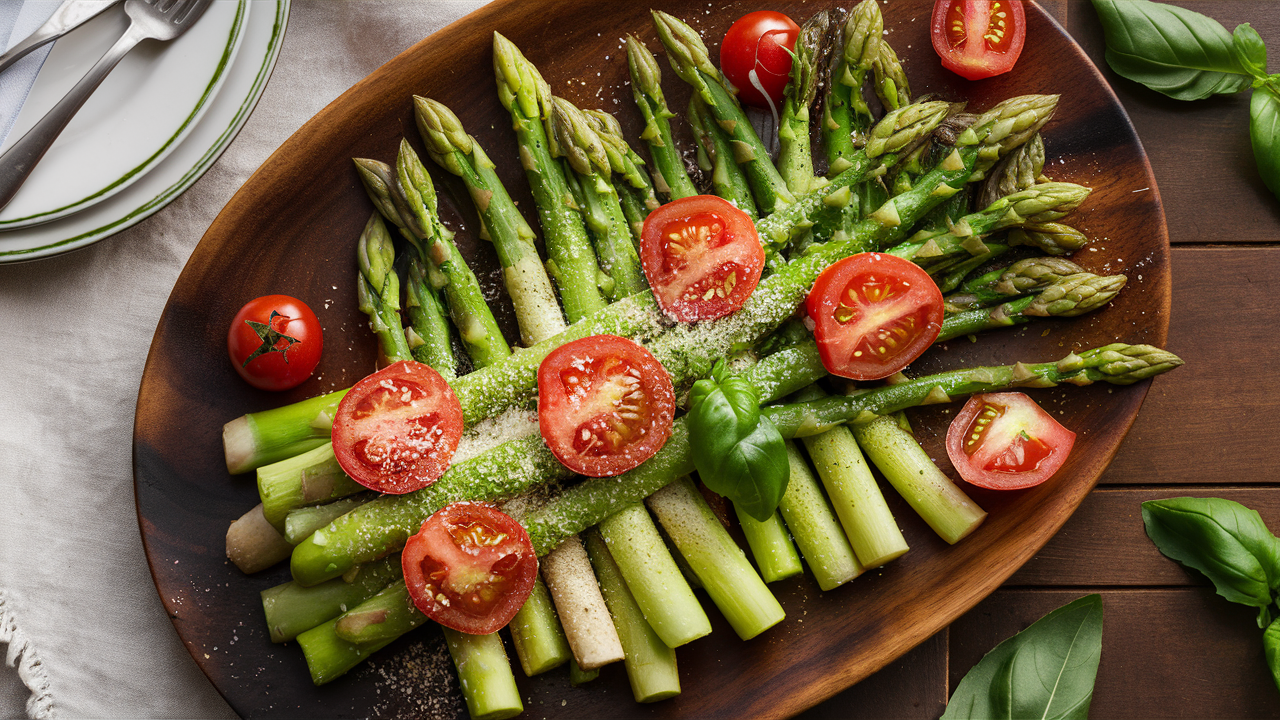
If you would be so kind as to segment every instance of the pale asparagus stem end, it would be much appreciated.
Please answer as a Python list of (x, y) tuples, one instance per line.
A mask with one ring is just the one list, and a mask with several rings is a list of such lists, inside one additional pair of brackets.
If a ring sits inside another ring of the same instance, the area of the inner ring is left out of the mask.
[(288, 558), (294, 548), (284, 538), (266, 519), (263, 513), (263, 505), (260, 503), (230, 525), (226, 534), (226, 555), (243, 573), (250, 574), (258, 572), (274, 565)]

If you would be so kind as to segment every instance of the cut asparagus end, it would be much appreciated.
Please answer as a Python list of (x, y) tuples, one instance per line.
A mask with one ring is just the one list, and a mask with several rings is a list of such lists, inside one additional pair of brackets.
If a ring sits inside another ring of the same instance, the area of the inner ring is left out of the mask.
[(460, 684), (470, 716), (473, 720), (500, 720), (513, 717), (523, 712), (523, 705), (502, 641), (496, 633), (485, 635), (470, 635), (447, 628), (442, 628), (446, 643), (458, 673)]
[(248, 574), (256, 573), (288, 558), (294, 548), (263, 515), (263, 504), (259, 504), (229, 525), (226, 535), (226, 555), (243, 572)]
[(765, 521), (758, 520), (744, 511), (735, 502), (734, 509), (759, 573), (766, 584), (771, 583), (801, 574), (803, 570), (799, 556), (779, 513), (776, 511)]
[(540, 577), (535, 579), (534, 590), (508, 626), (516, 653), (525, 674), (530, 677), (550, 670), (563, 664), (573, 658), (547, 588)]
[(831, 590), (859, 576), (863, 570), (829, 502), (822, 492), (817, 479), (793, 441), (786, 442), (791, 473), (787, 489), (778, 508), (792, 533), (804, 559), (822, 590)]

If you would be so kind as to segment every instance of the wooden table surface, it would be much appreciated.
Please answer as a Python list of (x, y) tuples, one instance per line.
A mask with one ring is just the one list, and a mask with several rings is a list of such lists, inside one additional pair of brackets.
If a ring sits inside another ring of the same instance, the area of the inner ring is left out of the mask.
[[(1173, 294), (1168, 348), (1186, 360), (1186, 366), (1155, 380), (1136, 423), (1098, 487), (1054, 538), (1001, 588), (958, 621), (872, 677), (800, 716), (806, 720), (833, 718), (937, 718), (960, 679), (994, 646), (1057, 607), (1088, 593), (1101, 593), (1105, 605), (1103, 647), (1090, 718), (1280, 718), (1280, 694), (1267, 671), (1254, 610), (1228, 602), (1157, 551), (1144, 533), (1139, 506), (1144, 500), (1189, 495), (1229, 498), (1257, 510), (1273, 531), (1280, 531), (1280, 479), (1272, 446), (1280, 437), (1279, 376), (1274, 373), (1280, 353), (1275, 297), (1280, 294), (1280, 201), (1265, 188), (1255, 167), (1248, 134), (1249, 93), (1189, 103), (1172, 100), (1116, 75), (1105, 65), (1102, 28), (1089, 0), (1038, 0), (1076, 39), (1107, 78), (1129, 114), (1147, 151), (1164, 204), (1172, 247)], [(1270, 72), (1280, 71), (1280, 5), (1256, 0), (1176, 0), (1176, 4), (1213, 17), (1230, 30), (1247, 21), (1272, 45)]]

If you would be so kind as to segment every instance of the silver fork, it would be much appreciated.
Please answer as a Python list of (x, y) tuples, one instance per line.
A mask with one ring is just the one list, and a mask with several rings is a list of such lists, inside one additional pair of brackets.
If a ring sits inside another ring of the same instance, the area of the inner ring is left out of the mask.
[(65, 97), (0, 157), (0, 208), (5, 207), (13, 198), (39, 161), (88, 98), (123, 57), (143, 40), (171, 41), (179, 36), (198, 20), (212, 0), (126, 0), (125, 10), (132, 22), (122, 36), (99, 60)]

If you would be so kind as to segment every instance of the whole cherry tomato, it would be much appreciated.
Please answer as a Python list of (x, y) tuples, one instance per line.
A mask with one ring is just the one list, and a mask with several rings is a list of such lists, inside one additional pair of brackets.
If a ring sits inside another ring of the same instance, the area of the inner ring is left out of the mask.
[(228, 333), (228, 348), (230, 359), (239, 374), (254, 387), (266, 390), (286, 390), (301, 384), (314, 372), (322, 353), (322, 331), (317, 317), (305, 303), (286, 295), (270, 295), (254, 299), (241, 308), (231, 323)]
[(744, 16), (731, 25), (720, 48), (720, 64), (723, 74), (738, 89), (740, 101), (755, 107), (768, 108), (771, 100), (775, 108), (781, 103), (783, 92), (788, 82), (792, 64), (792, 53), (799, 34), (799, 26), (784, 14), (772, 11), (755, 11)]

